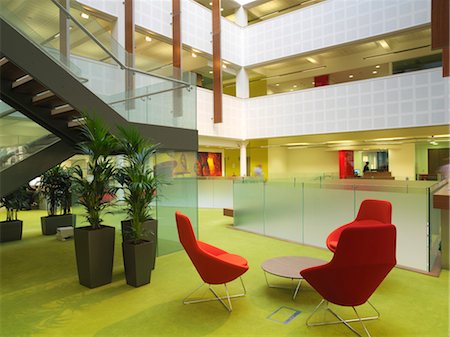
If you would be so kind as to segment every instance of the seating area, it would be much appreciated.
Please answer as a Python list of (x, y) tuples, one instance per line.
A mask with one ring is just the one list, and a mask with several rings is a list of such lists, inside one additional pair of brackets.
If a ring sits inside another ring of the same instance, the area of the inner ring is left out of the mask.
[[(221, 209), (199, 209), (199, 237), (203, 241), (227, 251), (241, 255), (248, 261), (249, 270), (242, 276), (247, 288), (247, 296), (240, 298), (232, 299), (233, 312), (229, 313), (220, 303), (214, 301), (193, 305), (183, 305), (182, 299), (202, 281), (186, 252), (180, 251), (157, 258), (157, 268), (152, 276), (151, 284), (131, 291), (124, 279), (120, 247), (120, 240), (116, 240), (116, 254), (112, 283), (96, 289), (89, 289), (79, 285), (74, 258), (73, 241), (58, 241), (54, 237), (41, 235), (40, 221), (31, 221), (40, 215), (39, 211), (22, 212), (21, 216), (26, 224), (22, 241), (12, 242), (2, 246), (2, 257), (0, 298), (2, 302), (1, 321), (2, 335), (9, 336), (39, 335), (44, 336), (154, 336), (237, 336), (354, 336), (353, 332), (341, 325), (334, 325), (312, 328), (306, 326), (306, 320), (321, 300), (321, 295), (305, 281), (294, 301), (289, 290), (268, 288), (260, 265), (265, 261), (277, 256), (308, 256), (330, 261), (333, 254), (329, 250), (284, 241), (233, 229), (231, 218), (223, 216)], [(371, 334), (379, 337), (446, 336), (448, 329), (448, 271), (443, 271), (439, 278), (401, 269), (395, 267), (370, 299), (382, 315), (380, 320), (366, 322), (367, 327)], [(280, 319), (284, 322), (293, 314), (285, 308), (290, 308), (301, 312), (295, 318), (284, 324), (266, 318), (281, 308), (279, 314), (286, 310)], [(240, 291), (240, 283), (237, 279), (229, 284), (230, 292)], [(110, 213), (104, 221), (114, 223), (117, 216)], [(372, 308), (366, 304), (361, 309), (363, 315)], [(281, 279), (280, 283), (289, 286), (291, 281)], [(203, 287), (205, 294), (212, 295), (207, 287)], [(329, 318), (335, 317), (328, 313)]]

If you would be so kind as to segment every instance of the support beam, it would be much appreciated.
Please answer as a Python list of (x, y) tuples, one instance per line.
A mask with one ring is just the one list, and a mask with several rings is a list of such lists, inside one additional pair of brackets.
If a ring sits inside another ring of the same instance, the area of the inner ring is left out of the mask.
[(450, 47), (449, 30), (450, 29), (449, 24), (449, 4), (450, 0), (432, 0), (431, 17), (431, 23), (432, 45), (432, 49), (444, 49)]
[(212, 32), (213, 54), (213, 79), (214, 119), (214, 123), (222, 123), (222, 78), (221, 55), (221, 0), (213, 0), (212, 11)]
[[(69, 64), (70, 50), (70, 20), (62, 10), (60, 10), (59, 17), (59, 35), (60, 33), (59, 39), (60, 47), (59, 45), (60, 53), (60, 61), (67, 65)], [(61, 5), (68, 10), (70, 10), (70, 0), (60, 0)]]
[(450, 57), (449, 48), (445, 48), (443, 49), (442, 58), (443, 76), (444, 77), (449, 77), (450, 75)]
[[(124, 0), (125, 12), (125, 51), (126, 49), (125, 65), (129, 67), (134, 68), (135, 45), (134, 34), (135, 27), (134, 22), (134, 0)], [(125, 70), (125, 87), (126, 97), (129, 98), (134, 97), (135, 82), (134, 75), (131, 71)], [(125, 103), (126, 110), (133, 109), (134, 107), (134, 100), (127, 100), (126, 105)]]
[[(181, 59), (182, 51), (181, 28), (181, 0), (172, 0), (172, 34), (173, 74), (173, 78), (181, 80), (182, 78), (182, 57)], [(183, 114), (183, 89), (178, 89), (173, 91), (173, 104), (172, 109), (174, 117), (181, 117)]]

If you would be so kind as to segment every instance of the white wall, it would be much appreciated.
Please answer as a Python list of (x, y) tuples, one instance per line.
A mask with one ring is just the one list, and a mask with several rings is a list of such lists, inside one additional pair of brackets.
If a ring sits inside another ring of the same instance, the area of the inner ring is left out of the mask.
[[(223, 18), (221, 22), (222, 38), (222, 58), (241, 66), (246, 66), (333, 46), (430, 23), (431, 0), (328, 0), (318, 4), (246, 27), (241, 27)], [(212, 16), (210, 10), (191, 0), (182, 0), (182, 42), (207, 53), (212, 54)], [(168, 37), (172, 37), (171, 18), (171, 0), (135, 0), (135, 24)], [(82, 3), (123, 19), (121, 12), (122, 0), (81, 0)]]
[(246, 139), (339, 132), (372, 130), (426, 126), (450, 124), (450, 117), (448, 110), (448, 99), (447, 95), (449, 83), (448, 78), (442, 78), (442, 68), (432, 69), (378, 78), (339, 84), (281, 94), (265, 96), (248, 99)]

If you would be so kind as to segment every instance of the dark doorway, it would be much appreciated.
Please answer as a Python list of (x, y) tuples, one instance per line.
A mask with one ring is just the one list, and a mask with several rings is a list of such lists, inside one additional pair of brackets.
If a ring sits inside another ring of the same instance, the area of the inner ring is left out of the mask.
[(449, 164), (449, 148), (443, 148), (439, 149), (428, 149), (428, 174), (431, 175), (438, 175), (440, 172), (441, 168), (445, 165)]

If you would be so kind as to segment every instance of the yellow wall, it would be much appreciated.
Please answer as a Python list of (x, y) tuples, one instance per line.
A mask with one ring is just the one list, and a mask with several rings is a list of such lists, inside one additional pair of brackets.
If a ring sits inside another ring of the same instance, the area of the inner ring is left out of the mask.
[(284, 147), (277, 147), (273, 148), (269, 148), (268, 153), (268, 170), (270, 173), (271, 178), (285, 178), (288, 170), (287, 166), (288, 164), (288, 149)]
[(239, 176), (240, 174), (240, 150), (238, 149), (225, 149), (224, 152), (225, 172), (225, 176), (229, 177), (232, 176)]
[(338, 151), (326, 151), (326, 149), (316, 149), (312, 148), (310, 149), (296, 149), (288, 150), (288, 168), (289, 176), (318, 176), (324, 173), (339, 173), (339, 162)]
[(265, 80), (260, 80), (258, 81), (251, 81), (249, 85), (249, 91), (250, 97), (265, 96), (267, 93), (267, 81)]
[(400, 146), (390, 149), (389, 150), (389, 170), (394, 178), (397, 180), (404, 180), (407, 178), (410, 180), (415, 180), (415, 175), (416, 155), (415, 144), (411, 143), (409, 144), (401, 144)]

